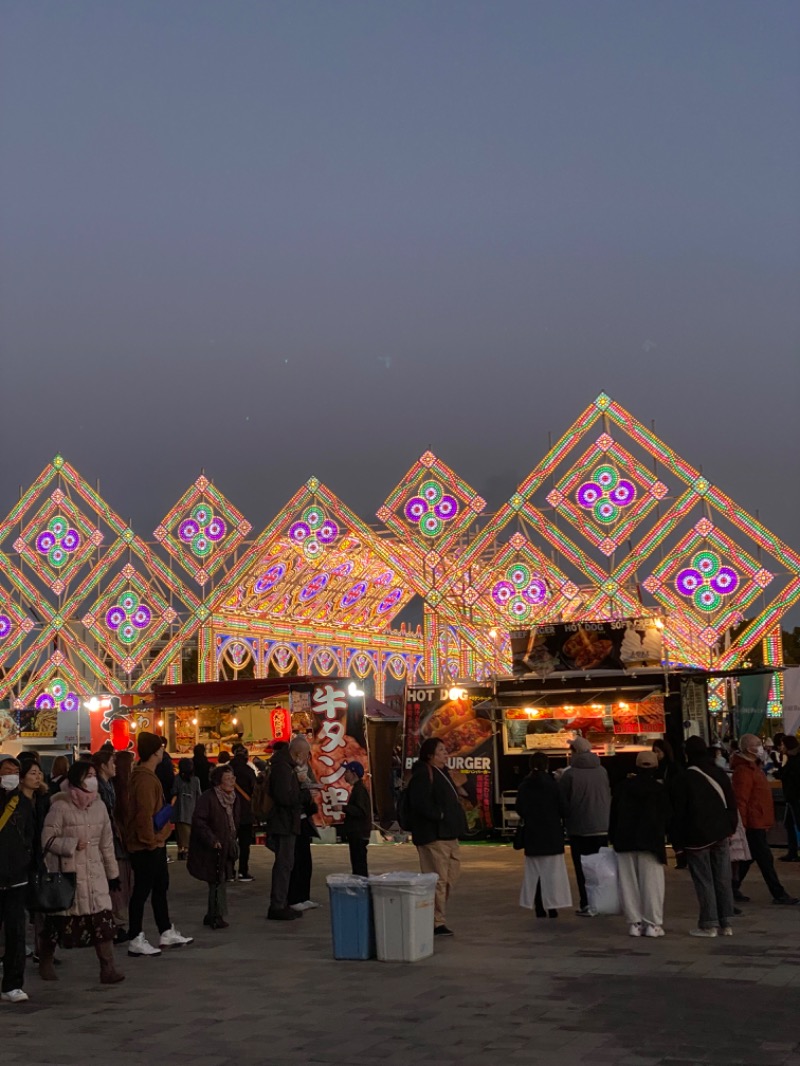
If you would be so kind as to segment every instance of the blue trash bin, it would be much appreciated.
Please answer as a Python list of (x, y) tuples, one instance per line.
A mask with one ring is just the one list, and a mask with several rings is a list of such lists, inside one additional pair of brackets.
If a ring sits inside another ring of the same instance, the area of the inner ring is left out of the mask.
[(371, 897), (368, 878), (347, 874), (331, 874), (327, 878), (330, 899), (333, 954), (336, 960), (366, 960), (374, 957), (375, 953)]

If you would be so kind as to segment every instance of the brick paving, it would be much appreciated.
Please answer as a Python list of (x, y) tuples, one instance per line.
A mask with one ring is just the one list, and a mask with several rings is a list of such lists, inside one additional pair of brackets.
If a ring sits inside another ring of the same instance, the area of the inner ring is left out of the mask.
[[(64, 952), (57, 985), (41, 983), (33, 967), (26, 982), (30, 1004), (0, 1007), (2, 1066), (55, 1066), (100, 1061), (106, 1066), (177, 1062), (201, 1066), (277, 1066), (379, 1063), (383, 1066), (593, 1066), (800, 1065), (797, 1007), (800, 986), (800, 908), (774, 908), (755, 870), (746, 884), (752, 898), (731, 939), (695, 940), (686, 935), (697, 915), (688, 873), (668, 871), (665, 939), (629, 939), (623, 918), (582, 919), (563, 911), (558, 920), (539, 920), (517, 907), (521, 856), (504, 846), (466, 846), (463, 850), (463, 875), (447, 915), (457, 937), (437, 944), (435, 957), (413, 964), (333, 961), (324, 875), (347, 869), (346, 847), (315, 847), (315, 897), (326, 905), (291, 924), (265, 921), (270, 855), (262, 848), (254, 849), (254, 884), (230, 886), (231, 928), (213, 933), (202, 926), (206, 891), (177, 863), (171, 864), (173, 916), (180, 930), (197, 938), (192, 946), (151, 959), (130, 959), (117, 948), (128, 980), (116, 987), (98, 985), (94, 952)], [(372, 872), (416, 868), (414, 849), (401, 845), (370, 848)], [(789, 889), (800, 893), (800, 867), (780, 871)]]

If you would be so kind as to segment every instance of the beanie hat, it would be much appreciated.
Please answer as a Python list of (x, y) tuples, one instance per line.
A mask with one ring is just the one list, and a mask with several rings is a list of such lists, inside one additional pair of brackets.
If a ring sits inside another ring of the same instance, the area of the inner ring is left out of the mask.
[(7, 764), (12, 764), (19, 772), (21, 768), (20, 763), (18, 759), (12, 756), (8, 755), (0, 755), (0, 766)]
[(362, 779), (364, 775), (364, 768), (361, 762), (355, 761), (350, 761), (345, 764), (345, 769), (353, 773), (360, 779)]
[(145, 762), (161, 749), (164, 743), (164, 738), (153, 733), (142, 731), (137, 734), (137, 750), (140, 760)]
[(636, 764), (637, 768), (655, 769), (658, 765), (658, 759), (656, 755), (653, 751), (640, 751), (636, 757)]
[(576, 736), (570, 743), (570, 750), (575, 754), (579, 754), (586, 753), (591, 751), (591, 744), (584, 738), (580, 736)]

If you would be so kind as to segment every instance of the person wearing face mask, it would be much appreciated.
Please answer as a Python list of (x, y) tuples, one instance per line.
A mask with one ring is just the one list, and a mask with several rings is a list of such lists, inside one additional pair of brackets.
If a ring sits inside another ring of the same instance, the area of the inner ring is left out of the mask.
[(30, 800), (20, 789), (20, 764), (17, 759), (7, 756), (0, 756), (0, 921), (4, 935), (4, 954), (1, 998), (2, 1002), (19, 1003), (27, 1001), (29, 997), (23, 990), (26, 953), (25, 940), (26, 912), (25, 908), (28, 880), (34, 853), (35, 819), (34, 807)]
[[(773, 905), (794, 905), (800, 901), (787, 893), (776, 873), (770, 848), (767, 839), (767, 832), (774, 824), (774, 807), (771, 789), (762, 766), (764, 750), (758, 737), (753, 734), (744, 734), (739, 741), (739, 752), (731, 757), (732, 784), (752, 858), (757, 864), (772, 897)], [(742, 882), (752, 862), (739, 863), (738, 882), (735, 886), (738, 899), (742, 899), (740, 891)]]
[(204, 924), (212, 929), (228, 928), (229, 923), (224, 919), (228, 912), (226, 882), (232, 878), (235, 863), (238, 856), (237, 835), (243, 802), (236, 792), (236, 777), (229, 764), (215, 767), (210, 774), (210, 788), (197, 799), (192, 819), (187, 862), (187, 869), (190, 875), (208, 884), (208, 901)]
[(99, 798), (99, 784), (95, 765), (79, 760), (68, 771), (66, 789), (54, 796), (42, 830), (42, 844), (48, 869), (75, 873), (75, 893), (72, 906), (66, 911), (46, 916), (40, 946), (40, 974), (44, 980), (56, 980), (52, 955), (57, 942), (64, 948), (94, 946), (100, 965), (100, 981), (104, 984), (117, 984), (125, 978), (116, 968), (113, 951), (115, 930), (110, 891), (119, 889), (119, 874), (110, 819), (105, 805)]

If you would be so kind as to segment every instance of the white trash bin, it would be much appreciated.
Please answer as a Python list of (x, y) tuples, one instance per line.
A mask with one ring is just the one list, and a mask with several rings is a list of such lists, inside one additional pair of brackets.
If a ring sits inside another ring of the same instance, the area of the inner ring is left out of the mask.
[(414, 874), (403, 872), (393, 872), (374, 876), (369, 879), (372, 893), (377, 956), (380, 961), (414, 962), (432, 956), (434, 948), (434, 897), (438, 875), (434, 873)]

